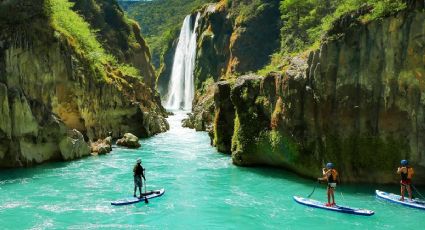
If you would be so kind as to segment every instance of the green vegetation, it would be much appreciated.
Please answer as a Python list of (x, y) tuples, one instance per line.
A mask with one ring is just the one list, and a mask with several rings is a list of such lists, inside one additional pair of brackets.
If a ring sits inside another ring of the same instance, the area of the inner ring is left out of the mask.
[(257, 74), (264, 75), (272, 71), (283, 71), (285, 66), (287, 66), (289, 58), (294, 55), (306, 56), (311, 50), (317, 49), (326, 33), (334, 28), (334, 23), (343, 16), (363, 8), (367, 11), (356, 20), (360, 23), (367, 23), (373, 20), (378, 20), (383, 17), (405, 9), (406, 5), (403, 0), (281, 0), (280, 7), (282, 23), (281, 34), (281, 49), (271, 56), (270, 64), (257, 71)]
[(103, 68), (103, 64), (114, 60), (113, 56), (107, 54), (100, 43), (96, 38), (95, 31), (90, 30), (90, 25), (79, 15), (70, 8), (75, 4), (65, 0), (50, 0), (51, 13), (52, 19), (52, 24), (57, 31), (62, 35), (67, 38), (70, 43), (76, 48), (77, 52), (84, 54), (93, 63), (95, 67), (100, 69)]
[(318, 42), (323, 35), (333, 27), (334, 22), (344, 15), (357, 10), (363, 7), (372, 9), (369, 12), (361, 16), (360, 21), (365, 23), (399, 11), (406, 8), (406, 4), (401, 0), (282, 0), (280, 7), (282, 20), (284, 25), (281, 30), (282, 44), (282, 51), (285, 53), (299, 52)]
[(105, 65), (112, 66), (119, 70), (123, 75), (138, 76), (140, 75), (139, 70), (130, 65), (118, 63), (117, 59), (112, 55), (106, 52), (102, 45), (97, 38), (97, 31), (91, 29), (90, 24), (85, 19), (72, 9), (75, 3), (72, 3), (67, 0), (49, 0), (46, 4), (51, 16), (52, 25), (57, 32), (56, 36), (65, 38), (74, 49), (78, 53), (86, 58), (90, 62), (92, 70), (101, 76), (105, 80), (109, 80), (105, 71)]
[(136, 68), (130, 65), (126, 64), (120, 64), (119, 63), (118, 68), (124, 75), (135, 77), (139, 77), (140, 75), (140, 71)]
[(229, 8), (232, 6), (232, 0), (225, 0), (225, 5), (228, 9)]
[(258, 14), (261, 14), (264, 9), (266, 4), (270, 4), (263, 0), (252, 0), (251, 2), (247, 3), (242, 2), (236, 7), (230, 8), (231, 14), (235, 16), (237, 15), (236, 22), (238, 24), (243, 24), (241, 23), (246, 22), (251, 21), (249, 20), (258, 16)]
[(238, 113), (235, 114), (234, 125), (234, 132), (232, 136), (231, 145), (231, 152), (240, 152), (241, 150), (240, 136), (239, 131), (240, 133), (240, 121), (238, 115)]
[(127, 12), (130, 17), (136, 19), (139, 23), (141, 25), (142, 33), (146, 39), (151, 50), (154, 66), (159, 67), (162, 62), (160, 59), (166, 51), (170, 47), (170, 43), (178, 36), (178, 32), (185, 16), (191, 13), (195, 9), (209, 2), (216, 2), (213, 0), (157, 0), (155, 1), (149, 1), (132, 4), (128, 6)]

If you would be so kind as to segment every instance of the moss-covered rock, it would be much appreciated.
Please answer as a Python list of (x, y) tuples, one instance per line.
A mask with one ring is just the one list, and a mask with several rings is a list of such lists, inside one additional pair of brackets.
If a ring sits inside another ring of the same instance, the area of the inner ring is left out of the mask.
[(232, 155), (234, 163), (240, 165), (251, 165), (262, 164), (278, 166), (290, 169), (307, 176), (315, 177), (325, 162), (331, 161), (335, 163), (343, 181), (389, 183), (397, 181), (394, 171), (402, 158), (408, 158), (417, 171), (416, 180), (418, 184), (423, 182), (425, 166), (422, 148), (424, 144), (422, 136), (425, 132), (424, 126), (419, 122), (424, 114), (422, 97), (425, 87), (420, 76), (425, 76), (424, 49), (419, 48), (425, 41), (418, 28), (424, 28), (425, 14), (420, 11), (407, 11), (378, 23), (372, 23), (351, 28), (340, 38), (327, 41), (304, 62), (302, 58), (293, 58), (284, 75), (272, 73), (265, 77), (248, 76), (239, 78), (232, 92), (232, 101), (236, 109), (235, 129), (232, 141)]
[[(86, 142), (104, 138), (110, 131), (115, 139), (127, 132), (132, 132), (141, 137), (147, 137), (168, 129), (165, 111), (160, 104), (160, 100), (151, 83), (155, 78), (150, 63), (149, 52), (133, 24), (125, 19), (114, 1), (78, 1), (72, 10), (68, 1), (36, 0), (32, 1), (14, 0), (0, 3), (0, 163), (0, 167), (8, 167), (25, 166), (52, 160), (69, 160), (90, 154)], [(58, 25), (58, 16), (67, 16), (68, 12), (83, 28), (67, 28), (68, 24)], [(131, 75), (124, 66), (138, 70), (143, 76)], [(82, 3), (89, 4), (87, 9), (80, 9)], [(117, 29), (125, 22), (125, 28)], [(70, 135), (70, 133), (81, 133), (81, 135)], [(142, 64), (132, 63), (135, 59)], [(100, 61), (92, 55), (99, 55)], [(86, 42), (83, 38), (91, 39)]]
[(225, 153), (231, 153), (231, 140), (233, 133), (235, 114), (234, 107), (230, 99), (231, 87), (230, 83), (222, 81), (215, 84), (214, 101), (215, 112), (214, 125), (214, 135), (213, 144), (217, 147), (218, 151)]
[(130, 64), (139, 69), (146, 85), (154, 89), (156, 80), (155, 73), (151, 60), (151, 54), (149, 48), (141, 34), (140, 26), (135, 22), (127, 18), (118, 4), (115, 0), (110, 1), (98, 0), (71, 0), (71, 2), (75, 2), (74, 9), (79, 12), (92, 27), (92, 29), (97, 30), (102, 38), (103, 46), (108, 52), (114, 54), (118, 61)]
[[(201, 107), (197, 105), (197, 101), (204, 101), (197, 98), (201, 95), (205, 98), (205, 94), (211, 95), (207, 92), (208, 87), (213, 83), (224, 79), (235, 78), (235, 76), (246, 73), (256, 71), (269, 62), (270, 56), (279, 46), (279, 12), (278, 7), (279, 1), (249, 0), (251, 1), (231, 1), (231, 3), (223, 1), (205, 6), (201, 11), (201, 16), (198, 28), (198, 45), (196, 63), (194, 74), (196, 91), (194, 103), (195, 107)], [(223, 141), (219, 140), (217, 143), (220, 147), (220, 151), (229, 152), (230, 148), (229, 135), (225, 135)], [(212, 116), (204, 116), (208, 119)], [(215, 117), (220, 120), (220, 116)], [(221, 134), (217, 138), (222, 138)], [(216, 112), (220, 112), (219, 108)]]

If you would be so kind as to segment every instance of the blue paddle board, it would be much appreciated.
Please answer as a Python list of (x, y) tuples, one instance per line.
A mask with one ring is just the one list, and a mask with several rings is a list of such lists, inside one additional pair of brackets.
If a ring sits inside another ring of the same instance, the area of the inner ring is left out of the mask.
[(354, 208), (336, 205), (329, 207), (319, 201), (301, 197), (297, 196), (293, 197), (296, 202), (310, 207), (323, 209), (338, 212), (349, 214), (359, 215), (366, 216), (370, 216), (374, 214), (374, 211), (364, 209)]
[[(410, 207), (420, 209), (425, 210), (425, 201), (420, 200), (418, 199), (414, 199), (411, 201), (407, 198), (409, 197), (405, 197), (404, 201), (400, 201), (401, 196), (391, 193), (384, 192), (379, 190), (376, 190), (376, 196), (379, 198), (395, 203)], [(406, 193), (407, 195), (407, 190)]]
[(147, 199), (151, 199), (162, 196), (163, 195), (165, 191), (164, 189), (159, 189), (161, 190), (153, 190), (142, 194), (142, 197), (132, 197), (126, 198), (111, 202), (111, 205), (115, 205), (116, 206), (134, 204), (139, 202), (143, 202), (145, 200), (145, 196)]

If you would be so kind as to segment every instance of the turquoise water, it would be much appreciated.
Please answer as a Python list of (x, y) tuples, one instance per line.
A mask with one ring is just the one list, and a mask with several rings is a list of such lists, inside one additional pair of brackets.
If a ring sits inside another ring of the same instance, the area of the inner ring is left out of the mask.
[[(172, 129), (168, 132), (142, 141), (142, 148), (137, 150), (115, 148), (113, 153), (104, 156), (90, 157), (67, 163), (49, 163), (34, 168), (0, 171), (0, 229), (309, 229), (422, 229), (425, 212), (377, 200), (374, 195), (375, 189), (397, 192), (399, 187), (370, 186), (372, 185), (356, 186), (341, 185), (336, 192), (337, 203), (376, 210), (376, 214), (370, 217), (354, 216), (310, 208), (294, 203), (292, 195), (307, 195), (312, 191), (314, 183), (278, 169), (242, 168), (231, 165), (231, 157), (217, 153), (209, 144), (208, 134), (180, 127), (180, 121), (185, 114), (179, 113), (169, 119)], [(138, 157), (142, 158), (146, 169), (148, 189), (166, 188), (164, 196), (151, 200), (147, 205), (142, 202), (134, 205), (115, 207), (110, 205), (110, 201), (132, 195), (132, 167)], [(317, 188), (312, 198), (325, 201), (325, 186)]]

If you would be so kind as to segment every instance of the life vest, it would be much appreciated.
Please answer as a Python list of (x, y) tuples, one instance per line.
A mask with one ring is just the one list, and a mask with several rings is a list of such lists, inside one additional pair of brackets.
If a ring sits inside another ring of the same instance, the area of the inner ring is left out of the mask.
[(401, 172), (400, 175), (401, 175), (401, 179), (403, 180), (412, 179), (412, 178), (414, 174), (414, 169), (411, 167), (406, 167), (407, 171), (406, 173)]
[(338, 172), (334, 169), (330, 169), (331, 171), (330, 175), (327, 178), (328, 183), (336, 183), (337, 181), (338, 176)]

